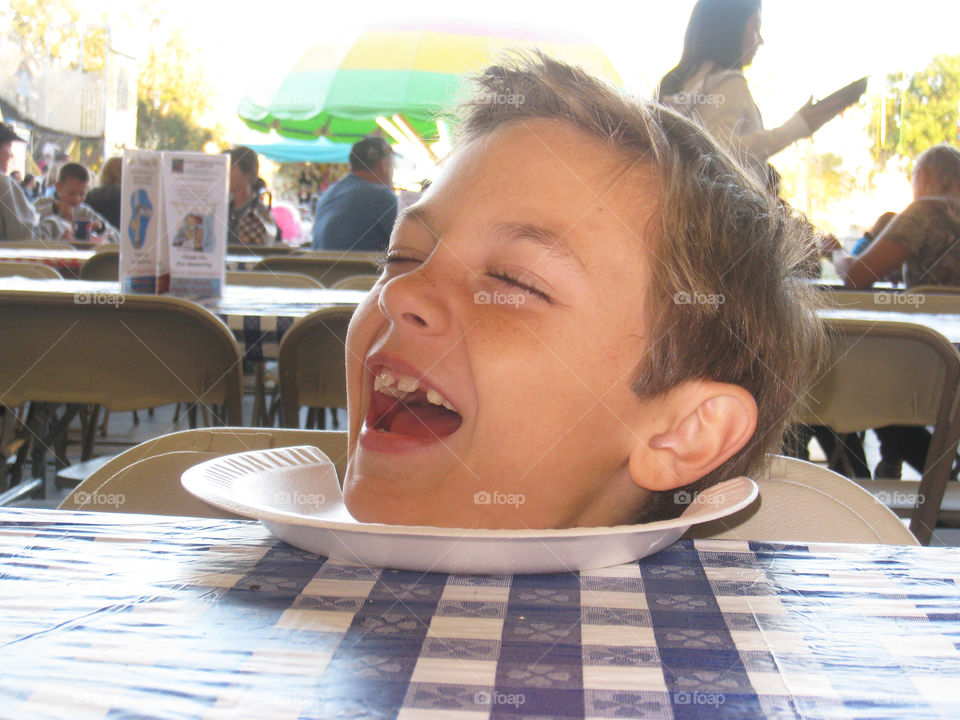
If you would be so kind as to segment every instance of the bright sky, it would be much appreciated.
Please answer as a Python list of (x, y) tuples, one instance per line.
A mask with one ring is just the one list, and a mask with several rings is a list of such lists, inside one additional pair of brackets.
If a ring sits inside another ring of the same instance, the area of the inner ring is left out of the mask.
[[(365, 0), (361, 3), (272, 4), (257, 0), (233, 0), (228, 6), (191, 0), (164, 0), (172, 21), (185, 20), (206, 65), (207, 75), (218, 91), (217, 112), (223, 123), (240, 134), (242, 126), (234, 122), (240, 97), (267, 98), (310, 45), (333, 41), (342, 43), (357, 35), (364, 24), (380, 18), (409, 17), (513, 18), (575, 30), (605, 51), (631, 91), (647, 96), (661, 76), (679, 60), (683, 33), (694, 0), (627, 1), (601, 0), (565, 4), (506, 0), (482, 0), (466, 8), (457, 3), (424, 0), (404, 5), (392, 0)], [(875, 0), (765, 0), (762, 33), (766, 41), (749, 72), (753, 92), (768, 126), (781, 123), (812, 94), (822, 96), (866, 73), (878, 82), (887, 72), (919, 70), (937, 53), (960, 53), (960, 3), (955, 0), (913, 0), (907, 4)], [(93, 9), (107, 0), (83, 0), (83, 7)]]

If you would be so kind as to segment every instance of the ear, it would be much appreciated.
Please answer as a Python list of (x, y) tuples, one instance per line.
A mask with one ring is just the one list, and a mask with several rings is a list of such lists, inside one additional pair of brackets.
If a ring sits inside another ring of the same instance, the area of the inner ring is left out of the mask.
[(663, 399), (660, 429), (638, 444), (629, 460), (629, 473), (634, 484), (649, 491), (664, 491), (684, 486), (699, 479), (721, 465), (746, 445), (755, 432), (758, 411), (754, 398), (745, 388), (736, 385), (711, 381), (698, 380), (687, 382), (669, 392)]

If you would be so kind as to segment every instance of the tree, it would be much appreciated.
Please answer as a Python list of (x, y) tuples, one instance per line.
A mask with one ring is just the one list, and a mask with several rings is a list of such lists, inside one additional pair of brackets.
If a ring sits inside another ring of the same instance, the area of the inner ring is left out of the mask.
[(154, 41), (151, 45), (148, 56), (142, 60), (138, 91), (137, 143), (141, 148), (168, 150), (201, 150), (207, 142), (218, 139), (221, 131), (202, 126), (200, 119), (211, 111), (213, 106), (213, 90), (200, 69), (194, 52), (190, 48), (181, 27), (159, 40), (159, 23), (154, 23)]
[(10, 7), (12, 15), (10, 36), (18, 41), (25, 56), (35, 61), (49, 60), (67, 69), (97, 72), (103, 69), (106, 60), (107, 28), (105, 22), (98, 25), (86, 25), (82, 23), (80, 13), (72, 0), (11, 0)]
[(836, 202), (846, 197), (855, 189), (855, 177), (843, 167), (843, 158), (833, 153), (827, 152), (820, 154), (810, 154), (800, 163), (783, 171), (781, 196), (788, 200), (793, 206), (802, 211), (818, 226), (827, 226), (831, 208)]
[(874, 109), (869, 126), (869, 132), (874, 141), (874, 156), (878, 166), (884, 166), (890, 158), (898, 156), (906, 159), (905, 167), (909, 173), (914, 158), (927, 148), (945, 142), (960, 148), (958, 113), (960, 109), (960, 55), (939, 55), (923, 70), (906, 77), (901, 73), (888, 75), (886, 92), (874, 100)]

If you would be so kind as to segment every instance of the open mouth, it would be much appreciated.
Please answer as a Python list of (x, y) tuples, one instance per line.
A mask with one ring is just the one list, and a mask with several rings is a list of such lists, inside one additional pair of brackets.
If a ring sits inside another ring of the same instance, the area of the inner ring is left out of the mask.
[(375, 377), (366, 425), (376, 431), (419, 438), (442, 438), (450, 435), (460, 428), (463, 418), (443, 395), (433, 388), (422, 388), (416, 378), (380, 368)]

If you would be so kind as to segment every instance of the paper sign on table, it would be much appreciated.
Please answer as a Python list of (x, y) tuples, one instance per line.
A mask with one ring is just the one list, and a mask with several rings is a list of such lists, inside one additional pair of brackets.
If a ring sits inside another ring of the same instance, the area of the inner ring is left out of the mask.
[(166, 231), (169, 245), (172, 293), (197, 297), (220, 297), (225, 280), (225, 268), (228, 216), (228, 190), (229, 156), (181, 152), (163, 152), (163, 193)]
[(154, 151), (124, 150), (121, 199), (120, 276), (124, 292), (139, 293), (166, 293), (170, 287), (169, 245), (166, 241), (162, 208), (162, 153)]

